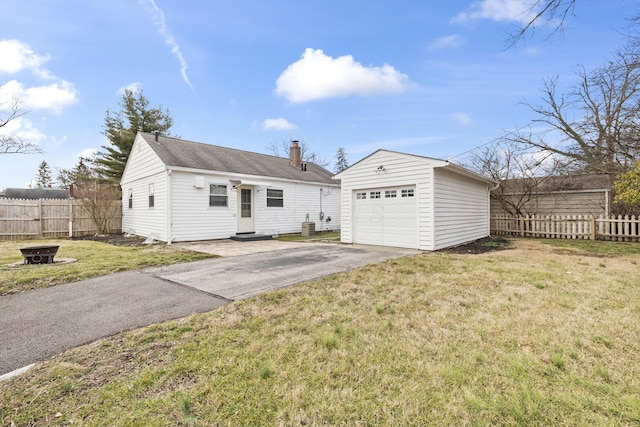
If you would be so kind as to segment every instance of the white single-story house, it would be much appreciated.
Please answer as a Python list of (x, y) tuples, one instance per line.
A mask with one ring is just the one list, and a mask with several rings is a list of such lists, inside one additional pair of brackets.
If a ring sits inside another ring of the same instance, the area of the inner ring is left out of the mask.
[(138, 133), (129, 156), (121, 181), (123, 208), (123, 232), (166, 242), (192, 241), (229, 238), (236, 235), (253, 233), (267, 235), (300, 232), (303, 221), (314, 223), (316, 231), (340, 228), (340, 184), (332, 179), (332, 173), (316, 164), (301, 162), (300, 147), (295, 141), (292, 145), (290, 159), (195, 142), (147, 133)]
[(497, 184), (492, 180), (444, 160), (384, 150), (378, 150), (346, 169), (335, 175), (334, 179), (340, 179), (342, 186), (342, 199), (341, 242), (348, 243), (379, 245), (427, 250), (437, 250), (465, 243), (489, 236), (490, 232), (490, 192)]

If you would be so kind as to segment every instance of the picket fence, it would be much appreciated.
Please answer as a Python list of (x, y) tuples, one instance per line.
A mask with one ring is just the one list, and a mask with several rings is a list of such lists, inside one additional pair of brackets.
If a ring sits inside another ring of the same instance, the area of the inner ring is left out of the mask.
[(496, 215), (491, 217), (491, 234), (500, 235), (557, 239), (580, 239), (636, 242), (640, 241), (640, 217), (630, 216), (602, 216), (596, 217), (588, 215), (540, 215), (520, 216)]
[[(40, 199), (36, 200), (0, 198), (0, 240), (15, 240), (45, 238), (76, 237), (98, 233), (98, 227), (83, 207), (83, 201), (75, 199)], [(120, 233), (122, 228), (121, 201), (116, 201), (112, 207), (113, 212), (108, 223), (109, 233)]]

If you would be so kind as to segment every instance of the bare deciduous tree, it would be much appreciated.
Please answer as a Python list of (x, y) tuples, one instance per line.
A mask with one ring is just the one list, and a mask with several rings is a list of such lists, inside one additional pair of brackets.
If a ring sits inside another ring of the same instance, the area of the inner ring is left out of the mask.
[[(631, 53), (622, 52), (617, 54), (614, 60), (590, 73), (583, 69), (578, 73), (579, 83), (567, 94), (557, 93), (557, 78), (546, 79), (542, 91), (542, 105), (526, 104), (536, 116), (527, 128), (508, 133), (502, 139), (529, 147), (551, 152), (568, 160), (575, 167), (584, 171), (610, 175), (614, 176), (631, 168), (640, 154), (640, 65)], [(545, 129), (542, 133), (531, 131), (541, 127)]]
[(531, 18), (514, 33), (510, 36), (509, 44), (511, 46), (515, 45), (529, 34), (535, 33), (536, 28), (541, 25), (553, 23), (552, 34), (562, 31), (568, 18), (574, 14), (576, 0), (535, 0), (530, 2), (528, 10), (531, 14)]
[(502, 140), (483, 147), (473, 152), (466, 163), (467, 167), (500, 183), (498, 187), (491, 192), (491, 198), (496, 201), (503, 211), (516, 216), (530, 214), (529, 209), (541, 183), (549, 176), (554, 174), (556, 163), (551, 152), (534, 152), (521, 145), (509, 140)]
[[(327, 159), (323, 158), (318, 154), (310, 149), (308, 143), (303, 139), (299, 139), (298, 141), (301, 151), (301, 160), (309, 163), (313, 163), (324, 168), (326, 168), (330, 163)], [(268, 151), (275, 156), (280, 157), (289, 157), (289, 152), (291, 145), (291, 141), (284, 139), (279, 141), (271, 141), (267, 147)]]
[(76, 182), (74, 190), (74, 197), (83, 201), (82, 208), (94, 222), (98, 230), (98, 234), (108, 234), (111, 229), (111, 222), (120, 215), (121, 208), (119, 203), (121, 199), (121, 191), (118, 184), (106, 183), (101, 183), (95, 180), (90, 181)]
[[(17, 135), (5, 134), (0, 134), (0, 154), (30, 154), (42, 152), (41, 151), (38, 146), (24, 139)], [(4, 104), (0, 103), (0, 130), (11, 122), (16, 120), (30, 112), (21, 107), (20, 101), (16, 98), (13, 98), (6, 109)]]

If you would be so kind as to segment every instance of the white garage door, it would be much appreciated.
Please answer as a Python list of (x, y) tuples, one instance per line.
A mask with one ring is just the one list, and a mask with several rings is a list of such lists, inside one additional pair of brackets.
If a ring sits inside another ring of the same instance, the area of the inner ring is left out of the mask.
[(354, 212), (355, 216), (353, 225), (354, 243), (413, 248), (418, 248), (417, 217), (417, 201), (415, 186), (399, 187), (355, 190), (353, 194)]

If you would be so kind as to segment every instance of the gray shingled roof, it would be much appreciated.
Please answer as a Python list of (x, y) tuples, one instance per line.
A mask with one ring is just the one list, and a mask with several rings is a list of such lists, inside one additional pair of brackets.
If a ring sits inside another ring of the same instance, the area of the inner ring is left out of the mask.
[[(575, 191), (598, 190), (612, 189), (611, 179), (609, 176), (598, 174), (576, 174), (574, 175), (566, 175), (541, 177), (537, 179), (537, 188), (533, 191), (540, 192)], [(509, 179), (501, 182), (501, 185), (504, 189), (506, 193), (523, 191), (523, 179)]]
[(235, 173), (266, 177), (282, 178), (301, 181), (339, 184), (339, 181), (333, 180), (331, 172), (313, 163), (307, 163), (307, 171), (289, 165), (289, 159), (258, 153), (223, 147), (164, 136), (158, 136), (157, 142), (154, 134), (146, 133), (139, 133), (155, 152), (166, 166)]
[(6, 188), (3, 193), (6, 198), (27, 199), (69, 199), (69, 194), (68, 190), (53, 189), (45, 188)]

